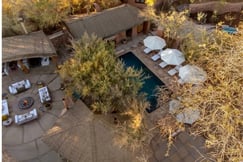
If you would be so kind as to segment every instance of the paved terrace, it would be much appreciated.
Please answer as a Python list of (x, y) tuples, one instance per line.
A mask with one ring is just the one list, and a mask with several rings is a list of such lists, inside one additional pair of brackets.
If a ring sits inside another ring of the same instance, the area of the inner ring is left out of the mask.
[[(59, 90), (60, 86), (60, 79), (54, 71), (55, 67), (53, 66), (42, 67), (32, 68), (29, 74), (24, 74), (21, 70), (11, 71), (8, 76), (3, 76), (2, 81), (2, 93), (7, 93), (7, 99), (11, 118), (14, 119), (14, 114), (22, 114), (34, 108), (38, 109), (38, 119), (19, 126), (14, 123), (7, 127), (2, 126), (2, 143), (4, 148), (8, 154), (18, 161), (29, 162), (60, 162), (61, 159), (57, 153), (53, 151), (45, 144), (41, 141), (41, 137), (44, 133), (46, 131), (51, 128), (58, 118), (63, 108), (62, 100), (63, 96), (63, 91)], [(52, 109), (44, 112), (40, 111), (41, 103), (38, 94), (38, 87), (36, 82), (40, 80), (43, 81), (48, 87), (51, 93), (52, 101)], [(13, 83), (24, 79), (29, 79), (32, 85), (32, 87), (26, 91), (18, 94), (14, 95), (9, 94), (8, 90), (8, 86)], [(22, 97), (26, 97), (30, 96), (34, 98), (34, 103), (30, 109), (24, 110), (20, 110), (18, 107), (18, 102)]]

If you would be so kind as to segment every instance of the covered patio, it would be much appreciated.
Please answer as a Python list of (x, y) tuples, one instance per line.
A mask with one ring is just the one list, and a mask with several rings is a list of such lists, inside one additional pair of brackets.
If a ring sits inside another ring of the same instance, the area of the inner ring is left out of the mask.
[(9, 66), (8, 66), (10, 62), (12, 62), (16, 61), (18, 65), (24, 72), (28, 72), (29, 68), (29, 66), (28, 59), (33, 58), (41, 58), (41, 64), (43, 65), (47, 65), (49, 64), (49, 60), (50, 56), (53, 62), (55, 62), (57, 54), (55, 49), (51, 42), (44, 33), (43, 31), (36, 31), (38, 32), (34, 32), (24, 35), (20, 35), (9, 37), (3, 38), (2, 41), (2, 61), (4, 69), (4, 72), (8, 73)]

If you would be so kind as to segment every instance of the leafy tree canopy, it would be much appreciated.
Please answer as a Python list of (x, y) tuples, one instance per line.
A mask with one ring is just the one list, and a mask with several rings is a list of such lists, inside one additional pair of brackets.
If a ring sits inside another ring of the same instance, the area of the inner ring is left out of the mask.
[(138, 94), (138, 92), (142, 85), (142, 71), (137, 71), (132, 68), (125, 68), (122, 62), (116, 58), (113, 45), (108, 44), (101, 39), (94, 36), (89, 37), (86, 33), (81, 40), (72, 42), (72, 46), (75, 54), (74, 57), (65, 62), (62, 66), (61, 70), (59, 71), (62, 78), (65, 80), (69, 81), (67, 84), (69, 94), (75, 91), (81, 94), (85, 98), (91, 100), (91, 106), (93, 109), (95, 111), (107, 113), (116, 110), (122, 112), (128, 108), (128, 100), (135, 98)]
[(38, 29), (45, 29), (59, 26), (61, 21), (69, 15), (79, 13), (86, 13), (94, 10), (94, 3), (96, 3), (103, 9), (109, 8), (117, 5), (120, 3), (119, 0), (61, 0), (19, 0), (13, 1), (3, 0), (2, 4), (3, 8), (3, 35), (19, 34), (21, 31), (20, 25), (18, 24), (17, 20), (20, 15), (25, 18), (25, 26), (31, 31)]

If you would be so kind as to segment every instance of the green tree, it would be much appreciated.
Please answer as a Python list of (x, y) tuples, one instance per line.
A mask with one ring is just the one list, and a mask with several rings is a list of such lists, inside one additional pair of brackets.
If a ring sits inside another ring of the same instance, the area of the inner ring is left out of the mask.
[(13, 1), (3, 0), (2, 4), (3, 10), (3, 15), (2, 13), (3, 21), (3, 36), (7, 36), (19, 34), (23, 33), (20, 25), (18, 22), (18, 18), (20, 15), (24, 17), (25, 21), (25, 25), (28, 31), (34, 31), (40, 29), (47, 29), (55, 27), (59, 27), (62, 20), (71, 14), (82, 13), (80, 14), (89, 12), (94, 11), (94, 2), (100, 5), (102, 9), (113, 7), (121, 3), (117, 0), (106, 0), (102, 1), (98, 0), (44, 0), (19, 0)]
[(95, 2), (100, 5), (102, 9), (105, 9), (113, 7), (119, 5), (121, 3), (120, 0), (96, 0)]
[(21, 9), (18, 7), (22, 2), (22, 0), (18, 0), (14, 1), (3, 0), (2, 3), (2, 33), (3, 37), (8, 36), (10, 36), (23, 33), (23, 32), (19, 23), (18, 22), (18, 16)]
[(69, 95), (74, 91), (80, 93), (90, 105), (94, 111), (98, 112), (102, 112), (106, 113), (114, 111), (123, 112), (128, 108), (128, 101), (132, 98), (136, 99), (139, 90), (143, 84), (142, 80), (142, 71), (137, 71), (132, 68), (125, 68), (122, 62), (118, 60), (115, 56), (114, 48), (113, 46), (94, 36), (89, 37), (88, 35), (84, 35), (82, 39), (71, 43), (75, 53), (74, 57), (65, 62), (62, 66), (60, 72), (61, 77), (67, 82), (67, 91)]
[(68, 4), (66, 1), (58, 0), (38, 0), (40, 1), (34, 0), (30, 0), (28, 1), (24, 1), (22, 5), (24, 12), (24, 14), (28, 20), (35, 24), (37, 27), (41, 29), (50, 27), (54, 27), (58, 25), (68, 14), (70, 10), (69, 2)]

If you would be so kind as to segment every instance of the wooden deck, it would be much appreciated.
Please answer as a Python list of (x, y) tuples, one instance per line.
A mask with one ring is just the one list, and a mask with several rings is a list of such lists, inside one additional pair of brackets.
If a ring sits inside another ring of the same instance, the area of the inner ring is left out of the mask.
[(178, 73), (173, 76), (170, 76), (167, 72), (175, 66), (168, 66), (164, 68), (162, 68), (158, 65), (163, 61), (161, 59), (154, 61), (150, 58), (157, 53), (155, 52), (157, 51), (153, 51), (149, 54), (146, 54), (142, 51), (146, 48), (142, 45), (143, 40), (147, 35), (141, 35), (136, 38), (130, 41), (126, 44), (118, 45), (116, 49), (116, 54), (119, 56), (127, 53), (130, 52), (134, 53), (146, 66), (151, 71), (164, 83), (166, 87), (173, 91), (175, 91), (175, 87), (177, 87), (179, 83), (178, 82)]

